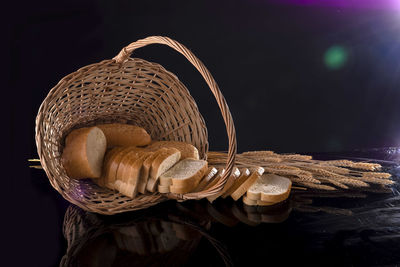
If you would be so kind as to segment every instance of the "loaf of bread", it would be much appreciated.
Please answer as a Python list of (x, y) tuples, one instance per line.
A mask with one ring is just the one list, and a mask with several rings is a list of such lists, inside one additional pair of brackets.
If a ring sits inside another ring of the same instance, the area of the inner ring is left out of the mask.
[(114, 123), (109, 124), (100, 124), (96, 126), (101, 129), (106, 137), (107, 143), (107, 148), (118, 146), (145, 146), (151, 143), (151, 137), (144, 128), (138, 126), (126, 124)]
[(97, 127), (88, 127), (74, 130), (66, 137), (65, 146), (62, 153), (61, 160), (68, 176), (75, 179), (90, 178), (98, 178), (101, 176), (103, 160), (107, 145), (106, 138), (102, 130)]

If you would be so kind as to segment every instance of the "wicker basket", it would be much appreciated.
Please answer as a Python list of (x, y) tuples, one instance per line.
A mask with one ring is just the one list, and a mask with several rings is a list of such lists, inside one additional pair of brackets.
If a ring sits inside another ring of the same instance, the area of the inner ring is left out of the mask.
[[(60, 80), (56, 86), (52, 88), (40, 107), (36, 119), (36, 145), (41, 164), (54, 188), (67, 200), (85, 210), (103, 214), (112, 214), (145, 208), (171, 198), (182, 200), (203, 198), (218, 193), (223, 187), (232, 170), (236, 153), (236, 136), (233, 120), (227, 104), (215, 81), (203, 63), (183, 45), (167, 37), (153, 36), (134, 42), (123, 48), (119, 54), (112, 59), (86, 66)], [(161, 194), (157, 193), (138, 195), (135, 199), (131, 199), (111, 190), (99, 187), (88, 179), (80, 180), (69, 179), (61, 163), (60, 158), (63, 149), (65, 136), (73, 129), (99, 123), (121, 122), (140, 126), (147, 130), (154, 140), (172, 140), (188, 142), (197, 147), (201, 158), (206, 160), (208, 149), (207, 128), (195, 102), (186, 88), (175, 75), (164, 69), (161, 65), (136, 58), (130, 58), (131, 53), (136, 49), (151, 44), (164, 44), (174, 49), (186, 57), (202, 75), (215, 97), (219, 106), (226, 126), (229, 143), (226, 171), (217, 184), (206, 191), (184, 194)]]

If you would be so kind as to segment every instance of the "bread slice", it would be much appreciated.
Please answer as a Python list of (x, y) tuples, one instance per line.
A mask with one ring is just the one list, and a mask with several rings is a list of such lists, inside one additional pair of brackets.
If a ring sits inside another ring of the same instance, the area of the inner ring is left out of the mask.
[(280, 176), (273, 174), (264, 174), (258, 178), (254, 184), (247, 190), (247, 197), (248, 199), (257, 201), (260, 200), (264, 202), (280, 202), (286, 200), (289, 196), (291, 189), (292, 184), (291, 180), (285, 177)]
[(208, 168), (207, 161), (203, 160), (199, 160), (187, 158), (180, 161), (167, 171), (160, 176), (160, 185), (164, 186), (169, 185), (170, 192), (180, 194), (191, 192), (198, 184), (200, 180), (205, 174)]
[(118, 191), (122, 194), (129, 197), (133, 198), (137, 195), (138, 189), (138, 185), (140, 180), (140, 176), (142, 167), (145, 160), (150, 154), (149, 152), (139, 152), (138, 157), (132, 157), (130, 162), (123, 169), (119, 180), (117, 180), (115, 186)]
[(246, 193), (246, 192), (251, 186), (264, 172), (264, 168), (260, 167), (256, 168), (246, 181), (235, 190), (231, 195), (232, 198), (236, 201), (242, 196)]
[(181, 159), (182, 159), (188, 158), (199, 159), (199, 153), (196, 147), (189, 143), (177, 141), (154, 141), (146, 147), (151, 150), (157, 150), (164, 147), (167, 148), (174, 148), (178, 149), (181, 153)]
[(66, 144), (62, 153), (61, 160), (68, 176), (73, 179), (92, 178), (100, 178), (102, 171), (104, 157), (107, 145), (106, 138), (102, 130), (96, 127), (87, 127), (89, 128), (78, 129), (71, 132), (66, 138)]
[(241, 173), (245, 173), (248, 172), (249, 174), (249, 170), (247, 168), (243, 168), (241, 172), (237, 167), (235, 167), (232, 172), (232, 173), (229, 177), (222, 190), (218, 193), (214, 195), (207, 197), (208, 201), (212, 203), (215, 200), (219, 197), (223, 195), (234, 183), (237, 178), (240, 177)]
[(116, 148), (108, 149), (106, 152), (104, 158), (101, 177), (97, 179), (93, 179), (94, 182), (100, 186), (105, 187), (106, 179), (106, 172), (107, 174), (110, 166), (110, 159), (114, 157), (116, 153), (117, 153), (123, 149), (122, 147), (114, 147)]
[(154, 192), (157, 187), (158, 180), (159, 176), (168, 170), (180, 160), (181, 152), (175, 148), (168, 148), (166, 152), (161, 152), (154, 160), (151, 165), (149, 179), (146, 188), (149, 192)]
[(131, 167), (132, 165), (145, 151), (144, 149), (139, 149), (135, 147), (133, 147), (133, 148), (123, 155), (117, 170), (115, 182), (114, 180), (114, 189), (120, 191), (120, 187), (124, 185), (128, 182), (129, 177), (125, 176), (124, 174), (126, 171), (126, 169)]
[(195, 192), (199, 192), (202, 191), (205, 186), (217, 175), (218, 171), (215, 167), (209, 167), (206, 173), (202, 178), (197, 186), (193, 191)]
[(167, 148), (162, 148), (158, 150), (153, 152), (153, 154), (148, 157), (143, 163), (143, 166), (139, 183), (138, 188), (138, 192), (142, 193), (143, 195), (146, 191), (146, 188), (150, 173), (150, 169), (152, 164), (155, 159), (160, 153), (164, 151), (164, 152), (167, 151)]
[(144, 128), (138, 126), (126, 124), (116, 123), (109, 124), (103, 124), (95, 125), (103, 131), (105, 136), (107, 140), (107, 147), (124, 146), (143, 146), (147, 145), (151, 143), (151, 137)]
[(133, 148), (131, 147), (125, 147), (111, 157), (109, 161), (110, 161), (109, 166), (106, 173), (105, 174), (105, 186), (110, 189), (114, 189), (114, 185), (116, 178), (119, 165), (123, 158), (125, 154), (126, 154)]
[(221, 196), (223, 198), (225, 198), (229, 196), (248, 179), (250, 175), (250, 171), (246, 168), (244, 169), (242, 169), (241, 175), (236, 179), (234, 181), (232, 185), (228, 188), (225, 191)]

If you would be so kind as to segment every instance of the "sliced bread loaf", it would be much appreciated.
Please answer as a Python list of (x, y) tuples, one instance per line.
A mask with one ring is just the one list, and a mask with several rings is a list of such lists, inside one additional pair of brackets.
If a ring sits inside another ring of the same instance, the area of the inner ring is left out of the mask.
[(157, 187), (157, 185), (160, 175), (167, 171), (168, 170), (180, 160), (181, 152), (175, 148), (167, 148), (166, 152), (161, 152), (154, 160), (151, 165), (149, 179), (147, 183), (146, 189), (150, 192), (154, 192)]
[(100, 124), (95, 126), (101, 129), (106, 137), (107, 141), (107, 147), (124, 146), (144, 146), (150, 144), (151, 140), (150, 136), (144, 128), (138, 126), (126, 124), (116, 123), (109, 124)]
[(102, 130), (97, 127), (89, 127), (72, 131), (66, 138), (66, 144), (62, 153), (61, 160), (68, 176), (75, 179), (90, 178), (100, 178), (102, 171), (103, 161), (107, 145), (106, 138)]
[(264, 202), (279, 202), (283, 201), (287, 199), (290, 193), (292, 184), (291, 180), (285, 177), (280, 176), (273, 174), (264, 174), (259, 177), (251, 187), (247, 191), (247, 197), (248, 199), (257, 201), (260, 200)]
[(189, 158), (198, 159), (199, 159), (199, 153), (196, 147), (191, 144), (185, 142), (175, 141), (154, 141), (146, 147), (151, 150), (157, 150), (164, 147), (167, 148), (174, 148), (178, 149), (181, 153), (181, 159)]

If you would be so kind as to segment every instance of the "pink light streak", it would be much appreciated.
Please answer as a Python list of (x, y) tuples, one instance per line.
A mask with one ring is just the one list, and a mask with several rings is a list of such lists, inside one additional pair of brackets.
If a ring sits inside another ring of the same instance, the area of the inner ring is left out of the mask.
[(381, 9), (389, 10), (393, 10), (400, 11), (400, 0), (273, 0), (273, 2), (283, 4), (307, 5), (318, 6), (334, 7), (341, 8), (364, 9), (376, 9), (383, 10)]

